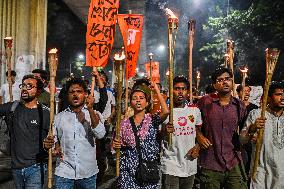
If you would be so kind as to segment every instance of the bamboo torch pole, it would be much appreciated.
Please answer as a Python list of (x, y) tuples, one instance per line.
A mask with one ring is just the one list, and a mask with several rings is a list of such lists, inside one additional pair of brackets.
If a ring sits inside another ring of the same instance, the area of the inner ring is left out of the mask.
[[(123, 65), (125, 58), (124, 52), (121, 56), (119, 54), (115, 54), (114, 59), (115, 62), (114, 66), (116, 66), (116, 71), (118, 87), (117, 96), (117, 114), (116, 131), (116, 140), (119, 141), (120, 141), (120, 137), (121, 117), (121, 110), (122, 92), (123, 74)], [(116, 149), (116, 176), (119, 176), (120, 172), (120, 149)]]
[[(174, 48), (175, 44), (176, 32), (178, 28), (178, 19), (173, 13), (170, 9), (166, 9), (168, 16), (169, 14), (168, 23), (168, 49), (169, 67), (169, 92), (170, 106), (169, 104), (170, 112), (169, 123), (172, 124), (173, 124), (173, 84), (174, 66)], [(169, 134), (169, 146), (171, 149), (172, 145), (172, 134), (173, 133)]]
[(153, 56), (154, 54), (153, 53), (149, 53), (148, 55), (150, 67), (150, 80), (152, 83), (152, 76), (153, 78), (152, 73), (152, 66)]
[(196, 89), (198, 93), (199, 91), (199, 86), (201, 78), (201, 76), (200, 71), (197, 71), (196, 74)]
[(246, 81), (245, 83), (247, 76), (248, 69), (246, 66), (244, 69), (240, 69), (242, 76), (242, 85), (241, 83), (242, 87), (242, 93), (241, 100), (244, 101), (245, 93), (244, 95), (245, 91), (244, 88), (245, 90)]
[[(264, 87), (263, 100), (261, 112), (261, 118), (265, 118), (265, 114), (267, 103), (268, 93), (271, 81), (275, 67), (277, 63), (280, 52), (278, 49), (274, 48), (272, 49), (266, 49), (266, 78)], [(260, 156), (260, 152), (262, 147), (263, 137), (264, 131), (263, 129), (259, 129), (256, 144), (255, 155), (253, 167), (252, 178), (255, 182), (256, 178), (257, 170), (259, 163)]]
[[(48, 136), (53, 136), (53, 128), (54, 114), (55, 106), (54, 108), (55, 86), (55, 80), (57, 68), (58, 61), (57, 54), (57, 50), (56, 48), (49, 50), (49, 62), (50, 80), (50, 124)], [(49, 189), (52, 188), (52, 150), (50, 147), (49, 151), (48, 164), (48, 187)]]
[(234, 60), (233, 62), (234, 58), (234, 41), (227, 39), (227, 51), (229, 66), (233, 75), (233, 76), (232, 80), (233, 78), (232, 84), (233, 82), (233, 95), (235, 98), (236, 94), (235, 86), (234, 75)]
[(189, 63), (188, 76), (190, 87), (190, 102), (192, 105), (193, 101), (193, 85), (192, 62), (192, 53), (194, 37), (195, 31), (195, 27), (196, 21), (194, 20), (190, 20), (188, 23), (189, 38), (187, 39), (189, 39), (188, 44), (189, 42)]
[[(127, 62), (124, 63), (125, 73), (125, 78), (124, 76), (125, 80), (125, 113), (127, 112), (128, 108), (128, 101), (129, 95), (128, 97), (129, 89), (129, 83), (128, 79), (129, 71), (127, 67)], [(122, 55), (120, 56), (125, 56), (125, 51), (123, 46), (122, 48)], [(131, 14), (130, 12), (129, 14)]]
[(12, 86), (13, 84), (12, 85), (11, 72), (11, 62), (12, 52), (11, 47), (12, 49), (12, 44), (13, 40), (12, 37), (5, 37), (4, 39), (5, 51), (6, 63), (8, 74), (7, 78), (8, 82), (9, 94), (9, 99), (11, 103), (13, 100)]

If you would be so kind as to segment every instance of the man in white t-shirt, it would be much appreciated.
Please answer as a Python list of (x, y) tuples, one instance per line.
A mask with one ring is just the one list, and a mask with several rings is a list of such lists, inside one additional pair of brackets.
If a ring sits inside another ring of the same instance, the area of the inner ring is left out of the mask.
[(195, 127), (202, 125), (200, 110), (196, 106), (192, 105), (186, 105), (186, 99), (188, 90), (189, 82), (184, 76), (178, 76), (174, 78), (173, 96), (174, 100), (173, 119), (173, 126), (167, 124), (165, 128), (166, 128), (167, 132), (171, 132), (171, 126), (173, 131), (172, 138), (172, 146), (170, 147), (167, 140), (164, 140), (162, 144), (163, 155), (161, 159), (162, 181), (162, 189), (189, 189), (193, 187), (195, 174), (197, 173), (197, 159), (199, 151), (199, 146), (195, 144), (195, 140), (196, 134)]
[[(19, 87), (20, 83), (18, 82), (16, 82), (16, 72), (13, 70), (11, 70), (12, 89), (12, 91), (13, 101), (18, 100), (20, 100), (21, 91)], [(5, 103), (10, 102), (9, 88), (9, 84), (7, 83), (6, 83), (1, 86), (0, 95), (0, 104), (4, 104)], [(8, 70), (6, 73), (6, 77), (8, 77)]]

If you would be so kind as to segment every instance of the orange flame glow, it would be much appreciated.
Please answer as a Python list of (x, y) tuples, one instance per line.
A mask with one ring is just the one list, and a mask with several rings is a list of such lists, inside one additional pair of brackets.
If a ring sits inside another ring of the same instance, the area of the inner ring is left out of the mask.
[(54, 48), (50, 50), (49, 53), (50, 54), (56, 54), (58, 50), (55, 48)]
[(165, 11), (166, 14), (169, 18), (178, 19), (176, 15), (175, 17), (175, 14), (172, 12), (173, 11), (168, 8), (166, 8)]
[(248, 68), (246, 66), (244, 69), (240, 69), (241, 72), (243, 73), (247, 73), (248, 72)]
[(200, 71), (198, 71), (196, 72), (197, 76), (196, 75), (197, 79), (200, 79), (201, 78)]

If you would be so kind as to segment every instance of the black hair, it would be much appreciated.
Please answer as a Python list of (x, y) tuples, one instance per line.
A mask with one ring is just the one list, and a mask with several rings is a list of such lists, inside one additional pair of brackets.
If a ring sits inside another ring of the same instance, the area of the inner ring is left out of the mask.
[[(17, 75), (16, 72), (14, 70), (11, 70), (11, 76), (17, 77), (15, 76)], [(6, 71), (6, 77), (8, 77), (8, 71)]]
[(210, 85), (207, 85), (205, 89), (205, 93), (208, 94), (216, 92), (216, 89), (211, 85), (213, 84), (208, 84)]
[(268, 92), (268, 96), (271, 97), (277, 88), (278, 89), (283, 89), (284, 91), (284, 83), (283, 82), (279, 82), (275, 81), (273, 83), (272, 81)]
[(177, 84), (178, 83), (184, 83), (186, 86), (188, 90), (189, 88), (189, 83), (188, 79), (184, 76), (176, 76), (173, 80), (173, 85)]
[[(238, 85), (238, 87), (236, 89), (237, 93), (241, 92), (243, 90), (243, 86), (242, 85)], [(245, 87), (249, 87), (251, 91), (251, 87), (249, 85), (245, 85)]]
[(156, 83), (156, 85), (158, 85), (162, 91), (162, 87), (161, 83)]
[(223, 67), (219, 67), (221, 68), (218, 68), (212, 73), (211, 78), (213, 83), (216, 83), (217, 78), (223, 74), (224, 73), (228, 73), (231, 78), (233, 77), (233, 75), (231, 69)]
[(35, 69), (31, 72), (33, 73), (37, 73), (41, 75), (40, 76), (43, 80), (48, 81), (49, 77), (49, 75), (47, 71), (45, 70), (39, 69)]
[(37, 82), (37, 90), (40, 91), (44, 90), (44, 85), (41, 79), (38, 78), (31, 74), (27, 75), (25, 75), (22, 80), (22, 84), (25, 80), (30, 79), (35, 79)]
[(108, 77), (106, 73), (102, 70), (101, 70), (99, 71), (98, 72), (98, 73), (106, 78), (105, 81), (106, 79), (106, 83), (108, 83)]
[(84, 92), (88, 93), (88, 88), (85, 82), (85, 81), (80, 78), (73, 78), (69, 80), (66, 82), (66, 91), (68, 92), (70, 87), (73, 85), (77, 84), (83, 88)]
[(133, 89), (134, 89), (139, 86), (142, 85), (150, 86), (150, 83), (149, 79), (145, 78), (140, 78), (142, 79), (137, 79), (134, 84), (132, 88)]
[(146, 100), (147, 103), (148, 101), (148, 106), (146, 108), (146, 113), (149, 113), (152, 106), (151, 105), (151, 95), (150, 88), (144, 84), (143, 84), (139, 86), (138, 86), (134, 89), (132, 89), (130, 96), (130, 101), (131, 101), (133, 96), (135, 92), (140, 92), (144, 93)]

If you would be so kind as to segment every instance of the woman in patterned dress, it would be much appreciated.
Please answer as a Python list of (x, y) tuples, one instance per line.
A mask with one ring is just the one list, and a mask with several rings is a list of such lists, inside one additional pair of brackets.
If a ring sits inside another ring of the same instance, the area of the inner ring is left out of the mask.
[[(141, 85), (136, 87), (132, 92), (130, 96), (131, 102), (131, 106), (134, 110), (134, 114), (133, 118), (138, 131), (137, 134), (141, 142), (141, 151), (143, 159), (152, 161), (158, 158), (159, 150), (159, 144), (157, 136), (159, 129), (159, 125), (168, 117), (169, 111), (165, 101), (160, 92), (156, 84), (150, 86), (157, 94), (161, 104), (162, 108), (160, 115), (152, 115), (146, 112), (150, 104), (150, 89), (145, 85)], [(154, 184), (146, 183), (138, 184), (135, 178), (135, 172), (138, 166), (138, 155), (136, 147), (135, 138), (130, 121), (129, 119), (124, 119), (121, 123), (120, 141), (114, 140), (113, 142), (114, 148), (121, 148), (120, 169), (120, 173), (118, 181), (118, 188), (125, 189), (156, 189), (158, 184)]]

